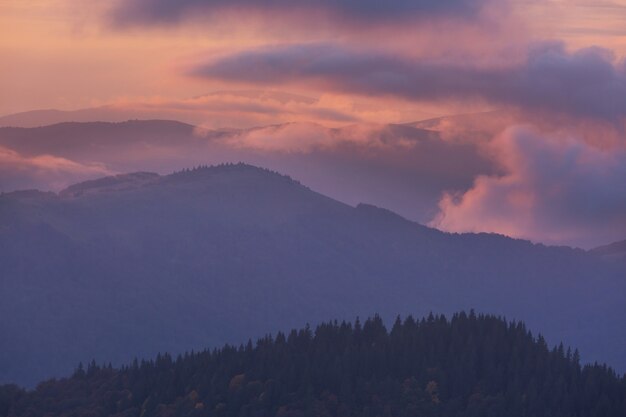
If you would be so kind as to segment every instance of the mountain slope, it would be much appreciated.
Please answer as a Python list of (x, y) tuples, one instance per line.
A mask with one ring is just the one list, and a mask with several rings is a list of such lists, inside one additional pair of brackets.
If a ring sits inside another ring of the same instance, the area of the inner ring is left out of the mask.
[(155, 360), (137, 362), (119, 369), (92, 364), (78, 368), (72, 377), (42, 383), (33, 391), (25, 392), (10, 386), (0, 387), (0, 416), (110, 416), (307, 416), (363, 416), (386, 415), (409, 416), (510, 416), (539, 415), (555, 417), (584, 416), (623, 416), (626, 409), (626, 379), (616, 377), (612, 370), (598, 365), (580, 368), (578, 354), (560, 346), (550, 351), (543, 339), (533, 337), (522, 323), (510, 323), (494, 317), (460, 313), (448, 320), (442, 316), (433, 316), (417, 321), (411, 317), (403, 321), (398, 319), (388, 332), (379, 316), (361, 323), (324, 323), (314, 330), (307, 328), (266, 337), (238, 348), (227, 346), (218, 350), (187, 354), (174, 359), (168, 354), (159, 355)]
[(354, 208), (319, 194), (282, 175), (246, 165), (227, 165), (181, 172), (166, 176), (134, 174), (76, 185), (61, 193), (21, 192), (0, 195), (0, 282), (2, 294), (11, 294), (0, 306), (0, 345), (0, 374), (3, 380), (30, 384), (46, 376), (66, 374), (80, 360), (126, 362), (135, 356), (149, 357), (160, 351), (176, 352), (230, 342), (239, 343), (245, 338), (333, 317), (349, 319), (376, 311), (389, 320), (399, 314), (423, 314), (473, 308), (523, 320), (546, 335), (550, 342), (561, 341), (581, 349), (582, 359), (606, 361), (620, 370), (625, 370), (626, 313), (624, 269), (583, 251), (537, 245), (496, 235), (449, 235), (408, 221), (388, 211), (364, 204)]
[(626, 240), (622, 241), (616, 242), (610, 244), (598, 247), (591, 250), (592, 253), (609, 258), (622, 259), (626, 260)]

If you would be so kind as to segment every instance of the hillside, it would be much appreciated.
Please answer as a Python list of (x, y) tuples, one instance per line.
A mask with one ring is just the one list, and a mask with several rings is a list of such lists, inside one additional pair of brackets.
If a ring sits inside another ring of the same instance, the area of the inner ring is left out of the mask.
[(314, 329), (306, 328), (263, 338), (256, 342), (187, 354), (176, 358), (164, 353), (149, 361), (136, 361), (119, 369), (91, 364), (79, 367), (70, 378), (44, 382), (32, 391), (25, 392), (12, 386), (0, 386), (0, 416), (148, 416), (383, 416), (552, 416), (623, 416), (626, 411), (626, 379), (617, 377), (611, 369), (599, 365), (580, 367), (578, 352), (559, 346), (550, 350), (541, 336), (534, 338), (522, 323), (510, 323), (492, 316), (477, 316), (473, 312), (456, 314), (449, 321), (443, 316), (432, 316), (417, 321), (410, 316), (403, 321), (399, 317), (388, 332), (379, 316), (362, 323), (327, 322)]
[(0, 195), (0, 286), (6, 296), (0, 306), (0, 380), (32, 385), (46, 377), (67, 374), (80, 361), (126, 363), (136, 356), (146, 358), (166, 351), (174, 354), (188, 350), (239, 342), (251, 337), (334, 318), (349, 319), (377, 312), (388, 321), (400, 314), (448, 313), (471, 308), (526, 321), (534, 329), (543, 332), (550, 343), (562, 342), (580, 349), (582, 361), (604, 361), (622, 371), (626, 370), (625, 275), (623, 267), (581, 250), (537, 245), (492, 234), (447, 234), (413, 223), (389, 211), (367, 205), (349, 206), (317, 193), (287, 177), (248, 165), (228, 165), (183, 171), (167, 176), (141, 173), (78, 184), (58, 194), (32, 191)]
[(626, 260), (626, 240), (622, 241), (616, 242), (610, 244), (598, 247), (591, 250), (594, 254), (609, 258)]

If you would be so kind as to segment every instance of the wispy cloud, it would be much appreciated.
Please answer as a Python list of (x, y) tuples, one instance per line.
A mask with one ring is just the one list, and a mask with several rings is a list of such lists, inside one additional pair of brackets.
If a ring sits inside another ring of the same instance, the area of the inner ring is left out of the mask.
[(22, 186), (31, 186), (35, 184), (46, 184), (48, 189), (58, 189), (66, 185), (68, 181), (111, 175), (113, 172), (102, 163), (82, 163), (54, 155), (44, 154), (28, 157), (24, 156), (13, 150), (0, 146), (0, 191), (9, 191)]

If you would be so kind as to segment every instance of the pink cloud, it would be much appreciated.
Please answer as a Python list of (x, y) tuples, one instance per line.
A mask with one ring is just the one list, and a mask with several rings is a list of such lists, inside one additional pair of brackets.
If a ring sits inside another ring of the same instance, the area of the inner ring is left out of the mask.
[[(310, 153), (316, 151), (324, 151), (331, 152), (341, 146), (355, 146), (375, 152), (387, 149), (400, 149), (405, 148), (409, 151), (419, 145), (421, 139), (439, 140), (435, 134), (430, 135), (427, 131), (423, 131), (407, 128), (404, 136), (400, 127), (392, 131), (389, 125), (369, 124), (358, 124), (346, 126), (339, 128), (331, 128), (315, 123), (287, 123), (237, 131), (221, 137), (221, 141), (231, 147), (238, 149), (246, 149), (271, 152), (288, 153)], [(199, 136), (203, 136), (211, 132), (198, 128), (196, 132)]]
[(99, 177), (105, 175), (110, 175), (114, 173), (101, 163), (79, 163), (66, 158), (45, 154), (30, 157), (26, 157), (13, 150), (0, 146), (0, 191), (6, 187), (16, 188), (16, 182), (28, 184), (36, 183), (45, 184), (46, 188), (58, 190), (75, 180)]
[(439, 204), (440, 212), (429, 225), (449, 231), (462, 232), (492, 232), (549, 243), (570, 244), (590, 247), (612, 241), (623, 239), (626, 232), (626, 188), (623, 183), (626, 176), (626, 151), (622, 148), (604, 150), (589, 144), (581, 139), (545, 136), (528, 127), (510, 127), (489, 145), (492, 153), (506, 171), (505, 175), (493, 176), (480, 175), (476, 178), (472, 188), (461, 194), (445, 193)]

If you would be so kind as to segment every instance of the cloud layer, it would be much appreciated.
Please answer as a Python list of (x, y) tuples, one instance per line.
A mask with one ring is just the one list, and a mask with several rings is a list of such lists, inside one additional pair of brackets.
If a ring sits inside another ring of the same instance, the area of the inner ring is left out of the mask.
[(501, 106), (511, 106), (533, 111), (545, 111), (617, 121), (626, 115), (626, 66), (616, 65), (611, 52), (598, 48), (588, 48), (569, 53), (561, 43), (541, 43), (533, 46), (523, 60), (512, 65), (487, 67), (464, 63), (409, 58), (369, 50), (361, 51), (332, 44), (291, 45), (261, 50), (250, 50), (224, 57), (194, 68), (190, 73), (196, 76), (232, 82), (243, 82), (256, 85), (277, 85), (307, 83), (323, 90), (374, 96), (393, 96), (417, 101), (440, 100), (482, 100)]
[(194, 14), (203, 13), (209, 16), (231, 11), (260, 13), (270, 16), (322, 17), (346, 24), (376, 24), (429, 18), (446, 17), (465, 19), (475, 17), (479, 13), (487, 0), (392, 0), (383, 2), (375, 0), (221, 0), (125, 0), (113, 13), (113, 17), (116, 22), (122, 24), (138, 23), (157, 24), (177, 22), (184, 17)]

